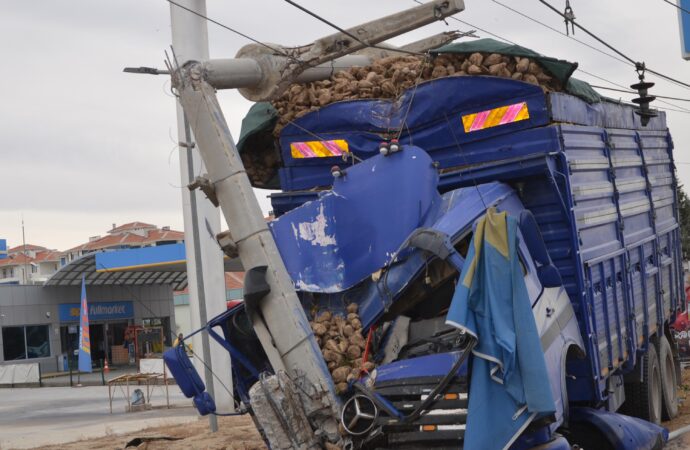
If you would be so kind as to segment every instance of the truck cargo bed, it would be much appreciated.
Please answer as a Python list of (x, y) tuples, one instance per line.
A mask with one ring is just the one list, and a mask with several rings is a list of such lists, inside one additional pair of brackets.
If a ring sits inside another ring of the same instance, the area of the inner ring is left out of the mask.
[[(284, 192), (272, 197), (276, 211), (288, 210), (317, 195), (312, 189), (332, 184), (330, 169), (340, 158), (290, 159), (290, 144), (319, 138), (345, 140), (356, 157), (364, 159), (378, 152), (378, 143), (401, 129), (400, 142), (422, 147), (438, 163), (441, 176), (439, 188), (442, 192), (492, 181), (508, 182), (536, 218), (550, 254), (561, 275), (576, 312), (588, 353), (593, 356), (569, 366), (574, 401), (605, 401), (608, 375), (633, 369), (639, 352), (645, 351), (651, 335), (662, 332), (681, 304), (683, 287), (672, 141), (662, 113), (643, 128), (632, 106), (605, 102), (589, 104), (575, 97), (560, 93), (545, 94), (540, 88), (520, 82), (488, 77), (452, 77), (423, 83), (396, 102), (375, 100), (350, 101), (333, 104), (300, 118), (281, 132), (280, 144), (285, 165), (280, 174)], [(515, 120), (490, 120), (513, 106), (522, 112)]]

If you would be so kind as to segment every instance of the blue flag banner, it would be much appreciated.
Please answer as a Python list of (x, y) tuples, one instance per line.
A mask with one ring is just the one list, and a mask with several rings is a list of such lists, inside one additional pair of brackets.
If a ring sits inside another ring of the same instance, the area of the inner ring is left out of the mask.
[(554, 413), (555, 405), (551, 394), (546, 366), (529, 298), (517, 252), (518, 241), (517, 220), (490, 207), (484, 217), (478, 221), (462, 272), (447, 317), (447, 323), (464, 330), (478, 340), (474, 349), (464, 449), (508, 449), (531, 422), (538, 416)]
[(82, 277), (81, 303), (80, 310), (79, 348), (78, 365), (79, 372), (92, 372), (92, 366), (90, 340), (88, 309), (87, 298), (85, 284), (85, 277)]

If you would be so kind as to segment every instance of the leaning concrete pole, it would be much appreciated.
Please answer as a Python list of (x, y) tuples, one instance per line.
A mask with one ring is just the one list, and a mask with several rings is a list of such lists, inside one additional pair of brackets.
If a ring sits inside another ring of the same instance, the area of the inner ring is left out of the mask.
[(205, 72), (201, 63), (191, 62), (173, 72), (173, 83), (194, 132), (199, 149), (208, 170), (207, 176), (227, 222), (232, 239), (237, 247), (243, 265), (246, 270), (267, 266), (266, 281), (271, 290), (259, 302), (260, 315), (255, 315), (252, 320), (257, 335), (274, 369), (284, 370), (299, 387), (307, 414), (317, 414), (311, 418), (331, 437), (337, 436), (337, 424), (336, 419), (339, 405), (332, 380), (307, 318), (261, 210), (217, 99), (215, 90), (205, 79)]
[[(186, 255), (192, 329), (197, 329), (205, 325), (209, 319), (226, 310), (225, 283), (222, 252), (215, 240), (215, 235), (220, 232), (220, 218), (218, 212), (199, 191), (190, 191), (185, 188), (182, 192)], [(226, 412), (233, 409), (233, 396), (227, 391), (233, 389), (229, 354), (215, 342), (210, 343), (207, 333), (199, 333), (192, 338), (193, 351), (197, 357), (193, 358), (197, 371), (203, 374), (208, 391), (214, 398), (219, 411)], [(189, 60), (208, 59), (207, 24), (205, 20), (183, 9), (171, 4), (172, 43), (176, 58), (181, 64)], [(194, 137), (181, 106), (177, 101), (178, 138), (180, 143), (179, 155), (182, 186), (187, 186), (198, 175), (205, 172), (204, 165), (194, 144)], [(178, 0), (179, 4), (206, 15), (206, 0)], [(212, 414), (209, 418), (212, 431), (217, 431), (217, 417)]]

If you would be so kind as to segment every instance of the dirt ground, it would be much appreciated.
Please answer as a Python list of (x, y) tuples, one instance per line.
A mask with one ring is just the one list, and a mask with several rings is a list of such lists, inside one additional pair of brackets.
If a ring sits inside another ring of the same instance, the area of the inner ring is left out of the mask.
[[(194, 449), (217, 450), (251, 450), (266, 449), (249, 415), (236, 417), (219, 417), (219, 430), (216, 434), (209, 431), (208, 419), (202, 418), (191, 424), (180, 426), (169, 426), (146, 429), (139, 432), (122, 435), (111, 435), (96, 439), (92, 439), (54, 446), (40, 447), (39, 450), (88, 450), (96, 448), (105, 450), (116, 449), (123, 449), (130, 440), (139, 437), (164, 437), (181, 438), (177, 440), (153, 440), (133, 448), (149, 450), (173, 450)], [(683, 370), (681, 385), (679, 390), (680, 406), (680, 413), (678, 417), (671, 421), (662, 424), (671, 431), (686, 425), (690, 424), (690, 368)]]
[(148, 437), (161, 437), (182, 438), (177, 440), (153, 440), (130, 448), (150, 450), (184, 450), (193, 449), (216, 450), (262, 450), (266, 448), (249, 415), (232, 417), (218, 417), (219, 430), (216, 434), (209, 431), (209, 422), (207, 418), (201, 418), (197, 421), (186, 425), (149, 428), (138, 432), (121, 435), (111, 435), (96, 439), (91, 439), (52, 446), (39, 447), (40, 450), (88, 450), (95, 449), (108, 450), (115, 449), (119, 450), (124, 449), (126, 444), (133, 439)]

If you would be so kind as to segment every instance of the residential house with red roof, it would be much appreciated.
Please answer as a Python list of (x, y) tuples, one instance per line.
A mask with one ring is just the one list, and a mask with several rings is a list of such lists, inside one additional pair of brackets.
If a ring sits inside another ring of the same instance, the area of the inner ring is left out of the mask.
[(104, 236), (93, 236), (85, 243), (63, 252), (37, 245), (27, 244), (14, 247), (7, 250), (7, 258), (0, 258), (0, 284), (42, 284), (63, 266), (87, 254), (100, 251), (117, 250), (157, 246), (184, 242), (184, 232), (172, 230), (168, 227), (159, 228), (155, 225), (137, 221), (118, 226), (114, 223), (112, 227)]
[(93, 236), (85, 243), (65, 251), (63, 255), (64, 260), (61, 264), (66, 264), (87, 254), (98, 251), (117, 250), (157, 246), (184, 242), (184, 232), (172, 230), (167, 226), (159, 228), (155, 225), (139, 222), (132, 222), (123, 225), (117, 226), (113, 224), (112, 229), (107, 232), (105, 236)]

